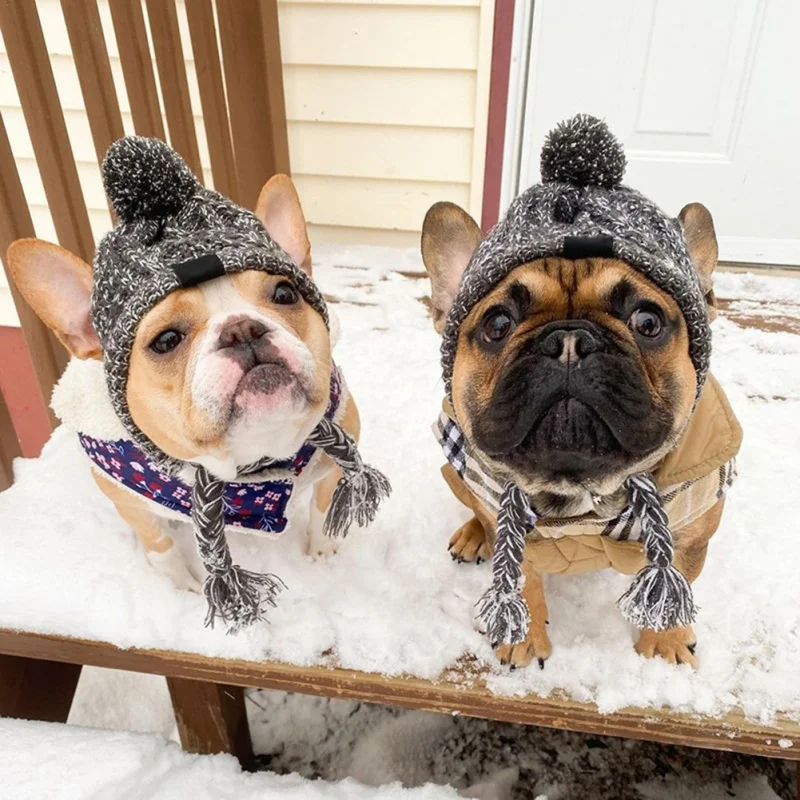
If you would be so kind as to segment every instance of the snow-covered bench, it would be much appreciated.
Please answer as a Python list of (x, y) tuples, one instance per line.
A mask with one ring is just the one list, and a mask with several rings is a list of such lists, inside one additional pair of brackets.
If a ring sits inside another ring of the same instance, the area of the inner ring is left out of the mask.
[[(800, 398), (800, 282), (722, 274), (717, 282), (725, 312), (716, 326), (716, 372), (725, 384), (746, 431), (738, 481), (696, 590), (701, 610), (697, 627), (699, 670), (642, 659), (633, 650), (634, 633), (613, 607), (626, 578), (605, 572), (548, 582), (554, 654), (545, 667), (508, 673), (496, 663), (488, 645), (472, 625), (473, 606), (489, 579), (488, 566), (455, 565), (446, 555), (446, 539), (465, 513), (437, 477), (441, 457), (427, 427), (440, 400), (435, 340), (422, 302), (427, 284), (414, 278), (413, 256), (365, 251), (320, 251), (318, 277), (340, 314), (344, 336), (335, 353), (360, 404), (364, 423), (364, 454), (389, 474), (396, 490), (371, 530), (353, 533), (330, 560), (313, 562), (303, 555), (299, 530), (276, 542), (232, 537), (237, 561), (278, 573), (288, 585), (268, 624), (235, 636), (202, 628), (203, 598), (178, 591), (148, 565), (128, 529), (94, 487), (71, 431), (59, 427), (40, 459), (16, 461), (16, 484), (0, 500), (0, 714), (65, 720), (81, 663), (167, 675), (184, 746), (196, 752), (233, 751), (246, 763), (251, 753), (240, 686), (273, 688), (561, 728), (800, 760), (800, 587), (796, 578), (800, 543), (786, 486), (799, 486), (800, 467), (790, 456), (800, 444), (795, 405)], [(180, 541), (191, 558), (191, 536)]]

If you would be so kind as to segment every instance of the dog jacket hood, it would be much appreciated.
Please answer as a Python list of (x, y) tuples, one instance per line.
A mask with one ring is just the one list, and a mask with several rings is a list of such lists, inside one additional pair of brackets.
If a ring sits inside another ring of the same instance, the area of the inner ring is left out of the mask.
[[(114, 411), (136, 447), (165, 475), (178, 474), (187, 464), (165, 453), (135, 424), (126, 401), (131, 350), (140, 321), (157, 303), (176, 290), (242, 271), (257, 270), (289, 278), (305, 300), (329, 326), (327, 307), (316, 284), (269, 235), (259, 218), (215, 192), (203, 188), (179, 155), (162, 140), (133, 136), (119, 140), (110, 146), (102, 164), (102, 180), (119, 222), (100, 242), (95, 257), (91, 317), (102, 344), (107, 389)], [(219, 615), (233, 630), (261, 619), (283, 584), (275, 575), (258, 575), (233, 564), (225, 536), (225, 483), (202, 465), (194, 464), (191, 511), (199, 553), (209, 575), (203, 587), (209, 606), (207, 626)], [(380, 501), (390, 493), (390, 485), (382, 474), (362, 461), (354, 439), (325, 415), (306, 441), (309, 446), (323, 450), (344, 473), (332, 496), (323, 528), (331, 536), (345, 536), (353, 521), (363, 526), (372, 522)], [(240, 476), (261, 472), (274, 462), (268, 458), (239, 468)]]
[[(603, 121), (582, 113), (558, 125), (547, 137), (541, 155), (542, 183), (531, 187), (513, 201), (505, 215), (478, 245), (464, 272), (446, 320), (441, 349), (443, 377), (447, 394), (451, 396), (453, 370), (460, 328), (472, 308), (517, 266), (552, 255), (570, 259), (597, 257), (616, 258), (626, 262), (675, 299), (685, 319), (689, 337), (689, 353), (697, 375), (696, 403), (702, 394), (710, 362), (711, 336), (704, 294), (679, 221), (670, 217), (644, 196), (621, 184), (626, 164), (624, 150)], [(691, 587), (673, 564), (674, 548), (667, 514), (653, 474), (631, 475), (625, 483), (628, 495), (628, 513), (639, 527), (647, 562), (619, 603), (623, 615), (634, 624), (659, 631), (694, 621), (695, 611)], [(513, 481), (499, 486), (492, 586), (479, 602), (479, 612), (493, 644), (522, 642), (528, 632), (529, 612), (521, 594), (522, 562), (526, 536), (540, 520), (528, 497)]]

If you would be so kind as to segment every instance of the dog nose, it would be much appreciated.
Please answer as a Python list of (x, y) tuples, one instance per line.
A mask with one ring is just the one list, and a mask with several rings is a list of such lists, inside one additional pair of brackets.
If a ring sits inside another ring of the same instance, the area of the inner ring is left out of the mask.
[(559, 328), (548, 333), (541, 341), (541, 350), (544, 355), (567, 364), (576, 363), (590, 354), (595, 352), (600, 348), (600, 343), (590, 330), (583, 328)]
[(236, 347), (237, 346), (250, 343), (265, 335), (268, 331), (267, 327), (259, 321), (248, 319), (232, 322), (224, 327), (220, 333), (218, 341), (220, 348)]

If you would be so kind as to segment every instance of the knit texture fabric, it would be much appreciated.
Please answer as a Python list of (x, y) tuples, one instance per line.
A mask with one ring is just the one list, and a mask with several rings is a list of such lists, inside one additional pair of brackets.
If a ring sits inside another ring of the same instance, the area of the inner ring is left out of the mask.
[(95, 255), (91, 318), (102, 343), (107, 382), (114, 409), (136, 444), (164, 471), (177, 471), (183, 464), (161, 452), (138, 428), (131, 418), (126, 395), (130, 354), (138, 323), (151, 308), (181, 286), (173, 266), (210, 253), (217, 254), (228, 275), (252, 269), (289, 277), (305, 300), (328, 322), (328, 311), (319, 289), (270, 236), (257, 216), (213, 191), (203, 188), (178, 154), (160, 139), (133, 136), (116, 141), (108, 150), (102, 165), (104, 187), (120, 220), (114, 229), (102, 238)]
[[(604, 252), (629, 264), (675, 299), (686, 321), (689, 337), (689, 354), (696, 370), (698, 399), (710, 365), (711, 337), (705, 298), (678, 219), (671, 218), (641, 194), (621, 184), (626, 164), (624, 150), (604, 122), (588, 115), (578, 115), (558, 125), (546, 138), (541, 157), (542, 184), (532, 186), (512, 202), (505, 216), (479, 244), (466, 267), (447, 318), (442, 343), (443, 378), (448, 396), (452, 394), (452, 377), (460, 327), (472, 308), (516, 267), (537, 259), (555, 256), (572, 257), (574, 237), (591, 237)], [(691, 623), (696, 615), (690, 585), (673, 564), (674, 546), (662, 500), (650, 475), (633, 476), (626, 481), (631, 509), (641, 524), (643, 545), (649, 562), (620, 601), (620, 609), (629, 622), (658, 631)], [(513, 483), (505, 484), (499, 505), (491, 587), (477, 606), (493, 645), (521, 643), (527, 634), (530, 619), (521, 594), (524, 537), (539, 519), (527, 495)]]
[(465, 270), (447, 318), (442, 344), (442, 365), (446, 392), (450, 395), (454, 361), (460, 327), (470, 310), (516, 267), (537, 259), (564, 255), (564, 238), (578, 236), (612, 236), (614, 256), (630, 265), (675, 299), (687, 323), (690, 345), (690, 353), (697, 375), (697, 397), (701, 392), (710, 362), (711, 334), (703, 291), (687, 248), (680, 220), (668, 216), (639, 192), (621, 185), (626, 161), (623, 149), (602, 121), (587, 115), (578, 115), (554, 128), (547, 139), (542, 152), (542, 184), (534, 185), (513, 201), (506, 214), (479, 244)]
[[(305, 300), (329, 325), (326, 303), (314, 282), (269, 235), (259, 218), (215, 192), (203, 188), (177, 153), (161, 140), (134, 136), (119, 140), (110, 147), (102, 166), (104, 186), (120, 222), (102, 239), (95, 255), (91, 315), (103, 347), (106, 381), (113, 408), (134, 443), (167, 475), (178, 473), (186, 463), (163, 452), (134, 422), (127, 403), (127, 385), (131, 351), (137, 328), (144, 315), (169, 294), (183, 286), (176, 268), (203, 257), (222, 270), (208, 273), (210, 278), (254, 269), (289, 278)], [(202, 466), (196, 464), (192, 494), (192, 516), (199, 553), (208, 574), (203, 590), (209, 606), (206, 624), (211, 626), (219, 616), (233, 632), (262, 618), (284, 584), (277, 576), (252, 573), (233, 563), (225, 535), (224, 482)], [(353, 521), (365, 526), (373, 520), (379, 504), (390, 492), (390, 484), (380, 472), (363, 463), (354, 440), (331, 420), (324, 416), (305, 443), (326, 453), (344, 472), (332, 497), (324, 525), (327, 535), (344, 537)], [(275, 462), (269, 457), (238, 469), (239, 476), (255, 475)]]

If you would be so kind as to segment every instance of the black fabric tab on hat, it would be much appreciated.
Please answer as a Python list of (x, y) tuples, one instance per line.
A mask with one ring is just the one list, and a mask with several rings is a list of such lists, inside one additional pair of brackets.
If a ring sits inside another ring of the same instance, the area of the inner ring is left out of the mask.
[(225, 272), (224, 266), (218, 255), (214, 253), (209, 253), (194, 259), (172, 266), (183, 288), (187, 288), (212, 279), (224, 276)]
[(563, 257), (570, 259), (576, 259), (598, 257), (614, 258), (613, 245), (613, 237), (608, 235), (597, 235), (593, 236), (567, 236), (564, 238), (563, 251)]

